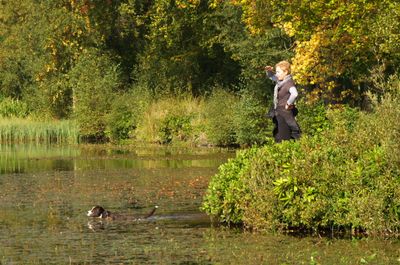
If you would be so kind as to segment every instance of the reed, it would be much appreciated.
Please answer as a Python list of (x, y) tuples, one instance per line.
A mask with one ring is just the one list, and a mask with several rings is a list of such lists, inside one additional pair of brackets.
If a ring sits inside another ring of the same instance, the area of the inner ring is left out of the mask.
[(28, 119), (14, 118), (0, 118), (0, 143), (71, 143), (71, 144), (79, 142), (79, 130), (77, 124), (73, 121), (68, 120), (56, 121), (37, 121)]

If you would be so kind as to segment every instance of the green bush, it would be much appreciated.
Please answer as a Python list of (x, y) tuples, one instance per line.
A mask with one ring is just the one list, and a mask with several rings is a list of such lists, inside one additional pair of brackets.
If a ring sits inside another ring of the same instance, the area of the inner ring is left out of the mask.
[[(286, 141), (280, 144), (269, 144), (251, 151), (244, 162), (242, 154), (221, 167), (219, 172), (212, 180), (204, 200), (203, 209), (209, 214), (224, 222), (243, 223), (247, 226), (256, 229), (269, 229), (300, 228), (316, 230), (323, 229), (364, 229), (370, 232), (397, 231), (400, 227), (400, 145), (397, 140), (400, 134), (400, 130), (397, 125), (400, 115), (395, 99), (385, 99), (378, 104), (372, 113), (356, 112), (353, 108), (330, 110), (326, 113), (332, 127), (313, 137), (305, 136), (296, 142)], [(228, 194), (235, 194), (234, 204)], [(240, 192), (235, 188), (239, 182)], [(224, 210), (229, 206), (229, 211)]]
[(268, 106), (258, 97), (255, 94), (248, 91), (246, 91), (241, 94), (240, 101), (236, 105), (234, 113), (234, 120), (235, 134), (237, 139), (236, 142), (241, 145), (248, 145), (264, 143), (267, 137), (271, 135), (272, 129), (272, 122), (265, 116), (268, 110)]
[(238, 103), (238, 99), (232, 94), (226, 91), (216, 88), (213, 93), (208, 100), (206, 104), (206, 110), (205, 117), (206, 115), (207, 124), (206, 133), (211, 143), (217, 145), (224, 145), (222, 146), (232, 145), (237, 143), (235, 131), (235, 110)]
[(107, 123), (105, 134), (113, 141), (117, 141), (121, 140), (128, 139), (131, 131), (135, 129), (135, 123), (133, 115), (131, 108), (131, 102), (127, 100), (125, 94), (116, 98), (112, 103), (110, 113), (106, 117), (106, 125)]
[(204, 202), (201, 209), (205, 211), (210, 215), (219, 219), (219, 221), (228, 224), (237, 224), (242, 222), (243, 216), (243, 205), (241, 201), (246, 199), (248, 197), (249, 193), (243, 182), (243, 176), (242, 174), (246, 172), (247, 168), (250, 164), (250, 160), (259, 149), (255, 148), (246, 150), (238, 151), (235, 159), (229, 159), (228, 162), (219, 167), (219, 172), (212, 179), (209, 184), (208, 190), (204, 198)]
[(0, 99), (0, 116), (4, 118), (9, 117), (11, 117), (22, 118), (27, 116), (29, 112), (27, 104), (24, 102), (19, 100), (15, 100), (11, 98), (3, 98), (5, 99)]
[(81, 56), (77, 63), (69, 73), (70, 85), (72, 87), (74, 96), (74, 115), (78, 123), (83, 140), (92, 141), (101, 141), (106, 140), (106, 134), (107, 116), (110, 112), (115, 93), (119, 87), (120, 83), (120, 78), (119, 69), (110, 56), (106, 54), (100, 54), (95, 51), (89, 51)]
[(297, 119), (301, 129), (303, 135), (313, 136), (318, 134), (324, 131), (329, 128), (329, 121), (327, 115), (327, 108), (323, 102), (312, 103), (308, 103), (301, 100), (298, 104), (299, 115), (298, 113)]
[(161, 125), (159, 129), (159, 138), (162, 144), (166, 144), (171, 143), (175, 139), (182, 141), (186, 140), (191, 133), (192, 128), (191, 127), (191, 115), (168, 115), (161, 121)]
[(106, 135), (113, 141), (117, 141), (129, 139), (134, 137), (134, 132), (140, 122), (143, 115), (146, 110), (149, 106), (150, 100), (149, 96), (147, 92), (137, 88), (136, 88), (131, 91), (122, 94), (116, 97), (112, 104), (110, 112), (106, 117)]

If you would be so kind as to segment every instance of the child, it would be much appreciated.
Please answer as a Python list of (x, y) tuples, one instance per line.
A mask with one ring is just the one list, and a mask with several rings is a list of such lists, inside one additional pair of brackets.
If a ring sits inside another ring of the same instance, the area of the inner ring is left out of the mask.
[(273, 67), (267, 65), (265, 69), (267, 76), (276, 83), (274, 90), (274, 110), (276, 127), (274, 131), (275, 142), (279, 143), (283, 140), (295, 139), (299, 139), (301, 134), (299, 126), (295, 118), (297, 111), (295, 107), (295, 101), (298, 95), (298, 93), (291, 75), (291, 66), (289, 62), (285, 61), (282, 61), (275, 65), (276, 73), (273, 72)]

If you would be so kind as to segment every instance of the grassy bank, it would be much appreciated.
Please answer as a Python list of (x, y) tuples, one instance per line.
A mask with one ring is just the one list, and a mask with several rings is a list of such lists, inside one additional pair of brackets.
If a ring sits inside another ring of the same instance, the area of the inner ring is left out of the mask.
[(248, 93), (236, 94), (217, 89), (209, 96), (195, 98), (191, 96), (152, 98), (141, 96), (140, 91), (118, 99), (118, 104), (112, 108), (103, 121), (106, 137), (113, 142), (118, 142), (122, 141), (185, 145), (219, 145), (223, 146), (236, 145), (250, 145), (256, 143), (263, 143), (271, 133), (271, 121), (266, 118), (265, 114), (268, 108), (268, 103), (258, 96)]
[[(22, 108), (22, 102), (4, 99), (0, 105), (0, 141), (4, 143), (39, 142), (66, 142), (75, 143), (79, 140), (92, 142), (133, 143), (149, 143), (200, 146), (248, 146), (266, 144), (271, 136), (273, 122), (266, 116), (270, 103), (260, 95), (246, 91), (239, 93), (228, 92), (221, 89), (217, 89), (207, 97), (196, 97), (189, 96), (152, 98), (143, 91), (133, 91), (128, 94), (121, 95), (104, 111), (101, 104), (96, 104), (92, 106), (96, 111), (91, 112), (92, 116), (83, 114), (84, 118), (72, 120), (55, 120), (48, 118), (43, 121), (38, 121), (31, 116), (41, 116), (37, 113), (29, 113), (26, 108)], [(326, 126), (326, 110), (324, 104), (304, 104), (300, 102), (299, 107), (301, 112), (298, 119), (305, 135), (313, 135)]]
[(29, 113), (25, 103), (7, 98), (0, 100), (0, 142), (77, 142), (79, 138), (83, 141), (94, 142), (132, 143), (139, 142), (164, 144), (205, 146), (212, 145), (224, 146), (262, 144), (270, 136), (272, 123), (265, 115), (269, 106), (262, 97), (246, 92), (240, 94), (227, 92), (221, 89), (216, 89), (213, 93), (206, 97), (181, 96), (177, 97), (166, 96), (159, 98), (150, 97), (144, 90), (134, 90), (129, 93), (119, 95), (113, 99), (113, 103), (108, 105), (95, 103), (87, 105), (86, 110), (91, 114), (76, 112), (74, 121), (70, 120), (59, 121), (48, 118), (43, 121), (37, 121), (30, 118), (32, 116), (39, 116), (44, 115), (39, 113)]
[(79, 139), (79, 132), (78, 127), (74, 121), (41, 121), (31, 120), (27, 118), (0, 118), (0, 142), (3, 143), (78, 143)]
[(238, 152), (237, 157), (220, 167), (219, 172), (213, 177), (204, 200), (203, 210), (223, 223), (240, 224), (253, 229), (279, 229), (304, 229), (314, 231), (329, 230), (362, 231), (370, 233), (398, 233), (400, 228), (400, 145), (399, 141), (400, 131), (398, 124), (400, 117), (400, 111), (397, 106), (397, 98), (388, 97), (376, 103), (372, 112), (366, 113), (350, 109), (332, 109), (327, 112), (328, 122), (325, 129), (313, 136), (305, 136), (297, 142), (285, 142), (281, 144), (270, 144), (260, 147)]

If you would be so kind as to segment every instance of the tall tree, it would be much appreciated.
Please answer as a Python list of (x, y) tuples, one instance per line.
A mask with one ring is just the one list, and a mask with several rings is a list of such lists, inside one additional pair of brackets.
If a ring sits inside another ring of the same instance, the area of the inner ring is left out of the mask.
[(3, 63), (0, 66), (1, 93), (5, 96), (20, 98), (24, 97), (37, 107), (42, 106), (49, 106), (49, 111), (53, 111), (56, 116), (65, 114), (64, 110), (71, 102), (71, 92), (63, 80), (76, 59), (83, 50), (89, 36), (85, 18), (80, 8), (74, 7), (74, 1), (35, 1), (31, 0), (23, 1), (1, 1), (1, 28), (6, 29), (2, 33), (2, 45), (0, 51), (0, 59)]
[(211, 89), (215, 84), (228, 85), (237, 82), (240, 71), (240, 67), (223, 48), (221, 44), (213, 40), (216, 33), (216, 28), (209, 25), (213, 22), (211, 15), (212, 11), (209, 6), (207, 0), (182, 0), (176, 1), (161, 0), (155, 1), (149, 13), (150, 19), (147, 36), (147, 44), (136, 71), (136, 76), (139, 83), (151, 88), (155, 95), (169, 93), (175, 94), (188, 93), (195, 95), (203, 94)]
[[(329, 1), (317, 0), (293, 0), (289, 1), (267, 0), (245, 0), (241, 1), (229, 0), (230, 4), (240, 6), (243, 10), (243, 19), (252, 35), (261, 34), (272, 25), (282, 29), (295, 40), (293, 63), (296, 79), (298, 83), (312, 87), (314, 92), (309, 95), (329, 95), (335, 94), (339, 99), (351, 95), (357, 97), (363, 90), (363, 86), (368, 80), (369, 73), (376, 65), (384, 64), (387, 70), (392, 72), (399, 68), (399, 48), (400, 24), (399, 3), (387, 0), (379, 1), (359, 0), (351, 1), (333, 0)], [(214, 5), (221, 5), (223, 1), (215, 0)]]

